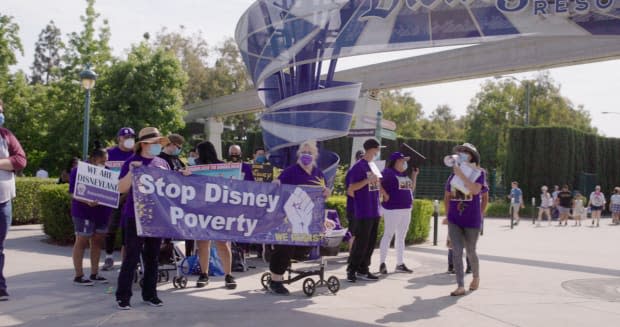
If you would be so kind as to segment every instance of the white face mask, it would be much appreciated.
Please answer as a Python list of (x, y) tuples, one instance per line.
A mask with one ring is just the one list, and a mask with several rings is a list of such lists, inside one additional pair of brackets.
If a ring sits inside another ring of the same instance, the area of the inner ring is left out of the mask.
[(123, 141), (123, 147), (129, 149), (133, 149), (133, 148), (135, 145), (135, 140), (132, 138), (131, 138)]
[(461, 163), (465, 162), (469, 162), (470, 161), (470, 157), (469, 154), (461, 152), (459, 153), (457, 153), (459, 157), (459, 162)]
[(408, 165), (407, 162), (403, 162), (402, 168), (404, 172), (405, 171), (408, 169)]

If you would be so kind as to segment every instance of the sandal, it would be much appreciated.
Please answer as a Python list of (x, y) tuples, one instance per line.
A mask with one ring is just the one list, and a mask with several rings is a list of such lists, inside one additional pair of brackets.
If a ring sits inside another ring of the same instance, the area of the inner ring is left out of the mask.
[(480, 278), (473, 278), (469, 288), (471, 292), (472, 291), (477, 290), (479, 287), (480, 282)]
[(466, 294), (466, 290), (462, 287), (458, 287), (456, 290), (450, 293), (451, 296), (462, 296)]

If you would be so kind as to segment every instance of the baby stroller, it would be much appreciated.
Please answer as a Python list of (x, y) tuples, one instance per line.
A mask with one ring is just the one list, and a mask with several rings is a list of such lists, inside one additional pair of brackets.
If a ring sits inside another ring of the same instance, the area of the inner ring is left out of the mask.
[[(286, 272), (286, 277), (283, 281), (284, 284), (291, 284), (304, 278), (302, 286), (303, 291), (308, 297), (313, 296), (316, 291), (317, 287), (327, 287), (332, 294), (336, 294), (340, 288), (340, 283), (338, 278), (332, 275), (325, 280), (325, 269), (327, 262), (326, 256), (336, 256), (339, 251), (339, 247), (347, 233), (347, 229), (341, 227), (336, 213), (335, 219), (328, 216), (326, 211), (326, 230), (323, 241), (317, 248), (320, 259), (319, 267), (311, 270), (298, 270), (294, 269), (289, 265)], [(271, 272), (266, 272), (261, 277), (261, 283), (264, 289), (269, 289), (269, 285), (271, 281)], [(301, 256), (295, 256), (297, 260), (304, 260), (306, 256), (302, 254)], [(318, 279), (311, 278), (311, 276), (318, 276)], [(314, 259), (311, 254), (309, 259)]]
[[(200, 267), (196, 256), (192, 256), (186, 257), (182, 249), (183, 241), (172, 241), (168, 242), (164, 242), (161, 246), (159, 255), (158, 272), (158, 283), (169, 282), (170, 280), (170, 272), (175, 271), (172, 280), (174, 288), (186, 288), (188, 280), (186, 276), (199, 273)], [(135, 277), (135, 281), (139, 283), (140, 287), (143, 287), (143, 261), (141, 256)]]

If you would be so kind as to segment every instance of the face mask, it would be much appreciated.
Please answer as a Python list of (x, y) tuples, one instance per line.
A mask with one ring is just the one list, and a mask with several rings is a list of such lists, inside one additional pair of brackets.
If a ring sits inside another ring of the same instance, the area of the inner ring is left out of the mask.
[(161, 144), (151, 144), (149, 147), (148, 153), (153, 156), (158, 156), (161, 152), (162, 148)]
[(301, 161), (302, 165), (307, 166), (311, 165), (313, 161), (313, 156), (310, 154), (302, 154), (300, 157), (300, 163)]
[(380, 154), (378, 151), (377, 154), (373, 157), (373, 161), (377, 161), (380, 160)]
[(403, 171), (406, 171), (408, 169), (408, 165), (407, 162), (404, 162), (403, 165)]
[(173, 150), (173, 155), (176, 156), (177, 156), (181, 153), (181, 149), (177, 147), (176, 146), (174, 152)]
[(133, 139), (127, 139), (123, 141), (123, 146), (128, 149), (133, 149), (133, 148), (135, 145), (135, 140)]
[(239, 155), (233, 154), (235, 155), (230, 155), (230, 158), (232, 162), (236, 162), (240, 161), (240, 155)]
[(264, 156), (257, 156), (255, 162), (256, 160), (256, 163), (260, 164), (264, 164), (266, 161), (266, 157)]
[(466, 153), (458, 153), (459, 158), (459, 162), (461, 163), (465, 162), (469, 162), (469, 155)]
[(3, 113), (0, 113), (0, 126), (4, 126), (3, 125), (5, 121), (5, 117)]
[(188, 159), (187, 160), (189, 165), (192, 166), (196, 165), (196, 162), (194, 157), (188, 157)]

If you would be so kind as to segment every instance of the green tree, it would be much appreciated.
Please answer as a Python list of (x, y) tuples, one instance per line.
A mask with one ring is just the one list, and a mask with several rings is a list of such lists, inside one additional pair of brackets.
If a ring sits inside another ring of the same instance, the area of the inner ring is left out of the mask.
[(381, 92), (379, 97), (384, 118), (396, 122), (397, 126), (396, 131), (399, 136), (405, 138), (420, 138), (422, 129), (420, 121), (423, 116), (422, 106), (409, 93), (401, 93), (401, 91), (388, 91), (386, 92)]
[(61, 50), (64, 49), (64, 45), (61, 39), (61, 32), (52, 19), (45, 28), (39, 35), (39, 38), (35, 45), (35, 50), (34, 61), (32, 66), (31, 83), (42, 83), (47, 84), (51, 81), (58, 79), (60, 74)]
[(182, 94), (187, 80), (187, 75), (183, 70), (179, 61), (172, 52), (160, 48), (154, 49), (145, 42), (132, 47), (127, 59), (116, 62), (111, 68), (102, 75), (95, 92), (98, 101), (93, 113), (93, 124), (95, 128), (95, 135), (101, 138), (114, 135), (120, 126), (132, 126), (138, 129), (147, 126), (154, 126), (164, 133), (177, 132), (184, 126), (183, 117), (184, 111), (182, 110), (183, 100)]
[(440, 105), (431, 113), (429, 119), (423, 119), (421, 122), (421, 137), (425, 139), (430, 139), (461, 140), (464, 138), (464, 126), (463, 119), (459, 119), (452, 113), (452, 109), (447, 105)]
[(19, 34), (19, 25), (13, 22), (13, 17), (11, 16), (4, 15), (0, 13), (0, 92), (4, 91), (2, 86), (6, 86), (6, 82), (9, 72), (9, 67), (17, 63), (16, 53), (23, 54), (23, 48)]

